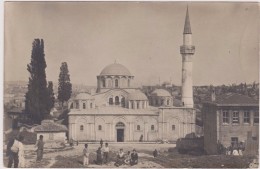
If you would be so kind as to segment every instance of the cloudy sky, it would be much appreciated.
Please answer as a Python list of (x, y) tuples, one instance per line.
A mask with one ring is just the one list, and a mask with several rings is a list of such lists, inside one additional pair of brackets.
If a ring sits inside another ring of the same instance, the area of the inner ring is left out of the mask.
[[(5, 2), (5, 21), (4, 59), (5, 81), (19, 80), (28, 81), (29, 75), (25, 66), (30, 62), (32, 43), (35, 38), (43, 38), (45, 43), (45, 52), (47, 65), (46, 72), (48, 81), (58, 82), (59, 69), (62, 61), (68, 63), (72, 83), (91, 85), (96, 85), (96, 77), (105, 66), (116, 61), (126, 66), (135, 77), (135, 85), (157, 84), (164, 81), (171, 81), (176, 85), (181, 85), (181, 56), (178, 49), (182, 43), (182, 36), (186, 10), (187, 2), (78, 2)], [(193, 60), (193, 85), (226, 84), (258, 81), (259, 64), (258, 51), (258, 7), (256, 3), (215, 3), (211, 2), (197, 3), (189, 3), (189, 8), (193, 40), (196, 50)]]

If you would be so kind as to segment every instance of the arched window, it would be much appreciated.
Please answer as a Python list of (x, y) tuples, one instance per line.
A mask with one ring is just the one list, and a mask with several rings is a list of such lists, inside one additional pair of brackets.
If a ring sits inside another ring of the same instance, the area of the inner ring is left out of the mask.
[(103, 87), (106, 87), (106, 84), (105, 79), (102, 79), (102, 83)]
[(139, 132), (140, 128), (140, 125), (137, 125), (137, 129)]
[(73, 103), (71, 103), (70, 108), (71, 109), (73, 109)]
[(119, 97), (117, 95), (115, 98), (115, 105), (119, 105)]
[(161, 101), (161, 107), (164, 103), (164, 100), (162, 98)]
[(113, 105), (113, 98), (109, 98), (109, 105)]
[(175, 130), (175, 125), (172, 125), (172, 130)]
[(137, 101), (137, 109), (139, 109), (140, 108), (139, 101)]
[(94, 107), (93, 106), (92, 102), (91, 104), (90, 102), (90, 108)]
[(124, 107), (125, 107), (125, 98), (123, 96), (121, 99), (121, 106)]
[(154, 125), (151, 125), (151, 130), (154, 130)]
[(76, 109), (79, 109), (79, 102), (76, 102)]
[(115, 86), (117, 89), (118, 85), (118, 79), (115, 79)]
[(102, 130), (102, 126), (100, 125), (98, 125), (98, 130)]
[(83, 109), (86, 109), (86, 105), (87, 104), (83, 103)]
[(167, 101), (167, 105), (171, 104), (169, 102), (169, 98)]
[(80, 131), (83, 131), (84, 130), (84, 126), (82, 125), (80, 125)]
[(130, 87), (130, 79), (128, 79), (128, 87)]
[(134, 103), (135, 102), (131, 101), (131, 108), (134, 109)]

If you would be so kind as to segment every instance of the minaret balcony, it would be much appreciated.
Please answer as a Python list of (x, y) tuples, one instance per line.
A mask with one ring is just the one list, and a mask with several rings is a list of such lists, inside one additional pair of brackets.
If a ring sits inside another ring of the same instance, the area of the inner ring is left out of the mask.
[(194, 54), (195, 52), (195, 46), (191, 45), (184, 45), (180, 46), (180, 53), (183, 54)]

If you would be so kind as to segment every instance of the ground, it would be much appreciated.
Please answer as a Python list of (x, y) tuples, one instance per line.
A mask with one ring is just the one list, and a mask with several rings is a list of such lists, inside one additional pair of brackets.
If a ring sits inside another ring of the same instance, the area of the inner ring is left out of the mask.
[[(94, 168), (108, 168), (115, 167), (114, 163), (116, 159), (116, 152), (121, 148), (123, 148), (124, 152), (130, 151), (134, 148), (138, 151), (139, 155), (139, 161), (138, 165), (133, 166), (129, 166), (125, 165), (120, 167), (143, 168), (207, 168), (248, 168), (253, 161), (257, 157), (251, 156), (234, 156), (218, 155), (210, 156), (202, 155), (198, 156), (194, 155), (183, 155), (178, 153), (175, 147), (175, 144), (142, 144), (110, 143), (110, 161), (108, 164), (100, 166), (101, 165), (95, 165), (93, 161), (97, 157), (95, 152), (100, 144), (89, 144), (90, 156), (90, 163), (89, 167)], [(71, 147), (67, 147), (63, 149), (45, 149), (44, 153), (44, 157), (42, 161), (36, 164), (36, 154), (34, 146), (30, 145), (25, 145), (25, 156), (27, 163), (27, 167), (34, 168), (85, 168), (82, 163), (82, 153), (84, 145), (80, 144), (77, 146)], [(153, 158), (152, 153), (155, 148), (159, 151), (159, 155), (157, 158)], [(7, 158), (5, 156), (4, 162), (6, 166), (7, 163)], [(168, 152), (168, 148), (172, 148), (170, 152)]]

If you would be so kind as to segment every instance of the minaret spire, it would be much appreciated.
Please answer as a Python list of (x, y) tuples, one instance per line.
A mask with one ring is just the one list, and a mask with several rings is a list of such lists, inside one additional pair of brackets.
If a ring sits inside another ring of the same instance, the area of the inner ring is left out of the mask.
[(192, 34), (191, 29), (190, 23), (189, 14), (188, 6), (187, 5), (186, 16), (184, 28), (184, 30), (183, 34)]

